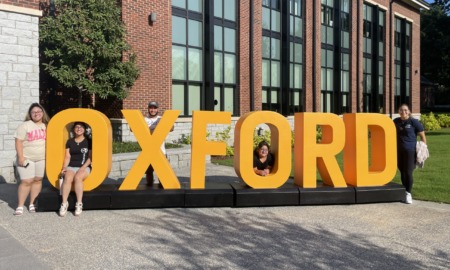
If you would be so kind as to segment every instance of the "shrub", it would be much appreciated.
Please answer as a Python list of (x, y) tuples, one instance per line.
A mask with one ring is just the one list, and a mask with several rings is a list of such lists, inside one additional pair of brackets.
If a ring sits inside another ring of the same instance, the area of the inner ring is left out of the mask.
[[(231, 126), (228, 126), (226, 129), (220, 132), (216, 132), (215, 137), (217, 141), (225, 142), (226, 144), (226, 156), (234, 156), (234, 149), (232, 146), (228, 145), (228, 140), (229, 140), (231, 136), (230, 137)], [(208, 133), (207, 136), (208, 137), (209, 137)]]
[(316, 129), (316, 142), (320, 143), (322, 139), (322, 130), (320, 126), (319, 125)]
[(182, 144), (190, 145), (192, 143), (191, 136), (190, 134), (181, 134), (181, 137), (178, 142)]
[(258, 145), (260, 142), (265, 141), (270, 145), (271, 145), (271, 142), (270, 131), (266, 130), (264, 130), (263, 134), (259, 135), (255, 132), (254, 134), (253, 141), (253, 148), (255, 149)]
[(450, 127), (450, 116), (446, 114), (439, 114), (437, 117), (438, 122), (441, 127), (446, 127), (444, 128)]
[(438, 120), (437, 120), (432, 112), (431, 112), (427, 115), (422, 115), (420, 121), (426, 131), (432, 131), (441, 129), (441, 127)]

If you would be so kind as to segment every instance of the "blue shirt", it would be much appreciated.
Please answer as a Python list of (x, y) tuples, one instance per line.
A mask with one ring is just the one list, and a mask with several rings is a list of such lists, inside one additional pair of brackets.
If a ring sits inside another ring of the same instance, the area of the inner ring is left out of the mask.
[(417, 137), (418, 133), (424, 131), (422, 124), (415, 118), (410, 117), (404, 121), (400, 118), (394, 119), (394, 123), (396, 127), (397, 135), (397, 150), (415, 150), (416, 148)]

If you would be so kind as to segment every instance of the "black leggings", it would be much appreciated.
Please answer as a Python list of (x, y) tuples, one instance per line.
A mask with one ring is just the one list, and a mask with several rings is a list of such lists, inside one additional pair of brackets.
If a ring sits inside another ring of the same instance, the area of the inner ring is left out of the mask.
[(415, 168), (416, 155), (416, 151), (414, 150), (400, 150), (400, 148), (397, 152), (398, 164), (397, 164), (399, 171), (400, 169), (402, 183), (405, 188), (407, 192), (411, 193), (412, 188), (413, 184), (413, 171)]

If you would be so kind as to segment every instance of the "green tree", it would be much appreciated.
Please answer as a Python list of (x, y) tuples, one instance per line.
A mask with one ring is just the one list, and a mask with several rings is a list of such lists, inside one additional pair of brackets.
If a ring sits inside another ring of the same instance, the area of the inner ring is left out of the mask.
[(421, 67), (422, 75), (434, 82), (438, 83), (440, 86), (440, 91), (444, 92), (442, 96), (447, 96), (450, 91), (450, 19), (449, 15), (450, 5), (450, 0), (439, 0), (432, 4), (430, 10), (423, 10), (421, 14)]
[(112, 96), (123, 100), (127, 95), (129, 90), (139, 75), (139, 71), (136, 62), (136, 55), (132, 53), (129, 45), (126, 41), (126, 30), (121, 18), (121, 11), (117, 0), (55, 0), (55, 7), (47, 6), (45, 16), (41, 19), (40, 30), (40, 39), (42, 51), (42, 62), (45, 71), (62, 85), (68, 88), (77, 89), (79, 93), (78, 106), (82, 108), (82, 92), (86, 91), (90, 94), (98, 95), (101, 99)]

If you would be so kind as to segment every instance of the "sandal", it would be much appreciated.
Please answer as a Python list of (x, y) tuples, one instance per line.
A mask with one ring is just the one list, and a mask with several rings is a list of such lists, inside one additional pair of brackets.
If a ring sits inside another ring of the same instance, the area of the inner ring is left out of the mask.
[(19, 216), (23, 215), (23, 207), (17, 207), (14, 213), (15, 216)]
[(30, 204), (28, 210), (29, 208), (29, 212), (32, 213), (36, 213), (36, 206), (35, 208), (34, 204)]

